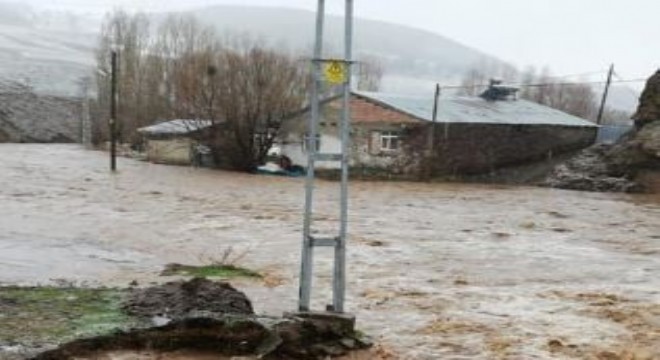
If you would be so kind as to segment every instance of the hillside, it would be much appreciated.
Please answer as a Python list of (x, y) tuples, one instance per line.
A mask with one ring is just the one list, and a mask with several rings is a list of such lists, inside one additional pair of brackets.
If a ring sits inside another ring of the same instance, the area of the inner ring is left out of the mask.
[[(373, 55), (383, 60), (388, 74), (392, 76), (402, 76), (426, 79), (445, 79), (460, 76), (472, 66), (481, 62), (486, 62), (505, 65), (502, 61), (440, 35), (406, 26), (357, 18), (355, 26), (354, 50), (358, 58), (362, 55)], [(303, 10), (279, 8), (230, 6), (217, 6), (191, 12), (202, 21), (216, 27), (220, 33), (232, 32), (239, 33), (245, 32), (259, 35), (271, 44), (287, 47), (295, 51), (308, 52), (313, 43), (315, 16), (313, 12)], [(326, 19), (326, 32), (325, 40), (329, 55), (338, 55), (343, 48), (343, 17), (329, 16)]]
[[(73, 95), (78, 93), (77, 79), (88, 74), (94, 63), (93, 53), (102, 17), (60, 12), (39, 12), (22, 4), (0, 4), (0, 78), (16, 80), (28, 83), (44, 94)], [(435, 79), (455, 79), (477, 63), (484, 62), (502, 64), (499, 60), (439, 35), (410, 27), (369, 20), (356, 19), (355, 52), (357, 56), (374, 55), (381, 59), (385, 65), (390, 91), (398, 91), (413, 88), (414, 82)], [(215, 6), (191, 12), (203, 22), (216, 27), (219, 33), (248, 33), (263, 40), (270, 45), (303, 54), (308, 53), (313, 40), (314, 12), (293, 9), (232, 6)], [(336, 16), (327, 16), (327, 42), (329, 49), (336, 51), (342, 48), (342, 34), (343, 20)], [(166, 15), (162, 14), (151, 14), (155, 21), (161, 21)]]
[(83, 16), (64, 13), (48, 12), (37, 12), (24, 5), (0, 3), (0, 79), (19, 81), (24, 84), (34, 87), (37, 92), (46, 94), (72, 96), (78, 92), (77, 80), (81, 77), (89, 74), (93, 64), (93, 50), (96, 43), (98, 22), (86, 20)]
[[(77, 83), (80, 77), (90, 75), (94, 62), (93, 54), (103, 16), (97, 13), (87, 13), (84, 8), (77, 12), (39, 11), (18, 3), (0, 3), (0, 79), (17, 80), (33, 86), (38, 92), (54, 95), (78, 95), (80, 91)], [(432, 89), (435, 81), (457, 83), (462, 75), (476, 65), (494, 67), (510, 66), (508, 64), (492, 56), (437, 34), (407, 26), (358, 18), (355, 25), (355, 57), (371, 55), (381, 59), (385, 67), (384, 91), (393, 92), (418, 93)], [(219, 33), (248, 34), (261, 39), (272, 46), (302, 54), (311, 53), (315, 14), (309, 11), (285, 8), (234, 6), (213, 6), (189, 12), (193, 14), (206, 24), (215, 27)], [(343, 45), (343, 18), (329, 15), (326, 20), (326, 43), (327, 55), (338, 55)], [(628, 90), (614, 87), (610, 101), (611, 107), (632, 112), (637, 104)], [(150, 15), (156, 23), (165, 17), (167, 13), (155, 13)]]

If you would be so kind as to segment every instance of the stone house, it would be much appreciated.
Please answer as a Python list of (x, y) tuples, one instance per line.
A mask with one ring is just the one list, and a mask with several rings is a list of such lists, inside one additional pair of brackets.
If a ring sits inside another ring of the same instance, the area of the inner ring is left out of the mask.
[(199, 164), (202, 162), (200, 150), (204, 145), (199, 142), (200, 134), (209, 129), (215, 124), (211, 120), (204, 120), (176, 119), (176, 120), (166, 121), (138, 129), (138, 133), (142, 135), (144, 140), (144, 149), (148, 161), (156, 163), (178, 165), (186, 165)]
[[(434, 100), (432, 96), (426, 97), (377, 93), (353, 92), (351, 100), (351, 151), (350, 164), (354, 174), (373, 175), (387, 174), (404, 175), (414, 175), (429, 167), (433, 176), (452, 174), (473, 174), (486, 173), (501, 167), (526, 163), (593, 145), (599, 127), (588, 121), (545, 106), (512, 97), (440, 97), (436, 122), (432, 118)], [(294, 164), (305, 165), (307, 157), (306, 132), (309, 110), (285, 122), (279, 144), (281, 153), (289, 157)], [(340, 152), (340, 120), (341, 98), (336, 97), (323, 101), (317, 147), (319, 152), (332, 154)], [(317, 162), (317, 169), (336, 170), (339, 166), (337, 162)], [(434, 141), (431, 147), (430, 136), (432, 131)]]

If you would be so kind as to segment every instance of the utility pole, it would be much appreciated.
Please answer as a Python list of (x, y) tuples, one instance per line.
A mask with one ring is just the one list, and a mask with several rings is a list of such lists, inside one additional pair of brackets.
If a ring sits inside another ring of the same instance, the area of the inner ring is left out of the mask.
[(597, 125), (601, 125), (606, 103), (608, 96), (609, 90), (614, 72), (614, 65), (613, 63), (610, 67), (608, 74), (607, 80), (603, 94), (598, 114), (597, 119)]
[(116, 162), (117, 124), (117, 98), (117, 52), (114, 50), (111, 51), (111, 86), (110, 117), (109, 121), (110, 141), (110, 168), (112, 172), (116, 171)]
[(345, 13), (345, 33), (344, 66), (346, 79), (343, 85), (343, 103), (341, 127), (341, 140), (342, 144), (341, 165), (340, 204), (340, 230), (335, 249), (333, 292), (333, 306), (332, 310), (340, 313), (344, 312), (345, 293), (346, 281), (346, 249), (348, 214), (348, 193), (350, 125), (351, 112), (350, 108), (352, 75), (352, 68), (353, 24), (354, 0), (346, 0)]
[(306, 173), (305, 198), (305, 213), (303, 227), (303, 246), (302, 250), (300, 284), (299, 295), (299, 311), (309, 311), (310, 307), (313, 269), (313, 241), (311, 235), (311, 229), (313, 201), (313, 192), (315, 173), (315, 161), (318, 127), (317, 129), (320, 115), (320, 104), (319, 95), (321, 87), (321, 69), (322, 63), (318, 60), (322, 57), (325, 10), (325, 0), (318, 0), (317, 16), (316, 21), (316, 36), (313, 55), (314, 59), (312, 64), (313, 68), (313, 83), (311, 89), (311, 115), (308, 126), (307, 137), (307, 143), (308, 159)]
[(425, 179), (429, 180), (432, 176), (434, 161), (436, 158), (435, 150), (436, 152), (435, 142), (437, 123), (437, 117), (439, 104), (439, 100), (441, 92), (440, 84), (436, 84), (434, 98), (434, 102), (432, 116), (432, 121), (431, 128), (427, 137), (427, 154), (426, 158)]
[[(346, 278), (346, 250), (348, 211), (348, 183), (350, 140), (350, 123), (351, 113), (350, 108), (351, 92), (353, 20), (353, 8), (354, 0), (346, 0), (344, 59), (323, 59), (322, 46), (325, 10), (325, 0), (318, 0), (318, 6), (316, 26), (316, 42), (314, 47), (313, 70), (313, 85), (311, 91), (311, 116), (309, 120), (306, 140), (308, 161), (305, 188), (305, 204), (303, 228), (303, 236), (298, 311), (309, 312), (313, 277), (313, 254), (315, 247), (334, 247), (334, 261), (332, 291), (332, 303), (326, 307), (327, 312), (344, 313)], [(315, 167), (315, 161), (323, 161), (340, 162), (341, 178), (339, 199), (340, 221), (338, 235), (317, 236), (312, 232)], [(341, 154), (329, 153), (318, 153), (317, 146), (318, 125), (321, 118), (320, 92), (323, 81), (342, 87), (341, 136)], [(321, 70), (326, 65), (324, 78)]]

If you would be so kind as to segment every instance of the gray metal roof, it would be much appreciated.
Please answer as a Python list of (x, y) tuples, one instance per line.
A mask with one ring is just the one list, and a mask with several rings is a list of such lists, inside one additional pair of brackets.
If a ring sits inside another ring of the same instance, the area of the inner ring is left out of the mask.
[[(593, 123), (584, 119), (541, 105), (525, 100), (514, 100), (488, 101), (478, 97), (464, 97), (452, 96), (450, 97), (441, 97), (439, 103), (437, 121), (441, 123), (476, 123), (497, 124), (546, 125), (594, 127), (598, 126)], [(432, 95), (427, 97), (381, 93), (359, 92), (354, 92), (355, 95), (408, 114), (421, 120), (432, 121), (432, 115), (434, 100)]]
[(183, 135), (198, 131), (209, 127), (213, 125), (213, 121), (209, 120), (176, 119), (174, 120), (162, 122), (149, 126), (138, 129), (137, 131), (143, 134), (152, 135)]

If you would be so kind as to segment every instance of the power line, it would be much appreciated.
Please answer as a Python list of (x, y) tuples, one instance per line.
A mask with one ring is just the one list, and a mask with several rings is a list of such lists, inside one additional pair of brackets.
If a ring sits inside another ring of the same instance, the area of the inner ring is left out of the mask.
[[(633, 95), (635, 99), (639, 99), (640, 95), (640, 93), (634, 90), (628, 86), (622, 86), (622, 88), (626, 89), (629, 93)], [(624, 79), (615, 71), (614, 74), (615, 77), (621, 81)]]
[[(556, 86), (567, 86), (590, 85), (604, 85), (608, 82), (604, 81), (593, 81), (589, 82), (560, 82), (538, 83), (531, 84), (517, 83), (512, 83), (508, 85), (514, 86), (521, 87), (533, 87)], [(458, 89), (481, 88), (486, 88), (492, 86), (489, 84), (478, 84), (476, 85), (462, 85), (442, 86), (443, 89)], [(642, 78), (638, 79), (624, 79), (613, 81), (611, 83), (627, 83), (644, 82), (648, 79)]]
[(559, 78), (580, 77), (582, 77), (594, 75), (600, 75), (608, 73), (608, 69), (604, 69), (602, 70), (594, 71), (582, 73), (564, 75), (552, 76), (547, 76), (547, 78), (553, 78), (551, 79)]

